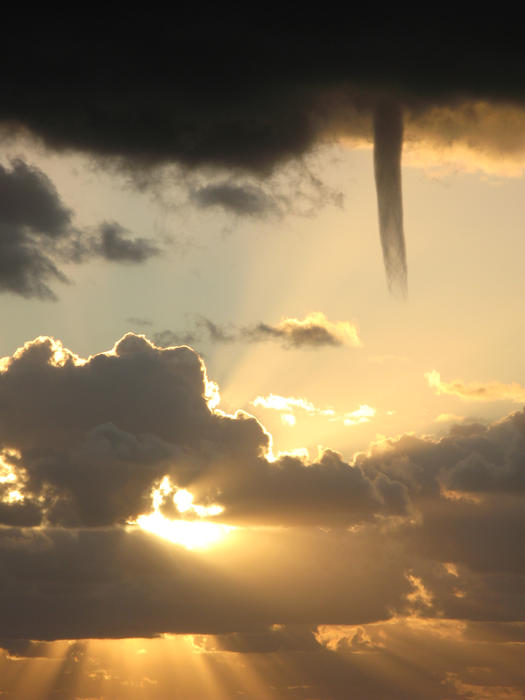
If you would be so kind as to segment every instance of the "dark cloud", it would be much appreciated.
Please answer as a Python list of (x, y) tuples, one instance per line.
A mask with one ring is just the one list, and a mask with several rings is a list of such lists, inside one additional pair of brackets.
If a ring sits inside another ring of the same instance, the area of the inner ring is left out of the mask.
[(96, 232), (79, 230), (73, 226), (73, 214), (63, 203), (52, 181), (39, 169), (20, 159), (14, 159), (9, 170), (0, 164), (0, 290), (29, 298), (52, 299), (56, 297), (50, 285), (54, 282), (68, 282), (60, 267), (62, 263), (80, 263), (98, 255), (110, 261), (140, 263), (160, 251), (151, 241), (143, 238), (130, 238), (128, 232), (116, 223), (103, 223)]
[(34, 234), (42, 234), (55, 238), (65, 233), (72, 223), (72, 212), (64, 206), (52, 181), (38, 168), (32, 167), (19, 158), (12, 161), (10, 171), (0, 164), (0, 210), (2, 223), (16, 228), (21, 227), (30, 229)]
[(247, 216), (262, 217), (278, 211), (276, 204), (262, 189), (248, 185), (242, 186), (226, 182), (203, 186), (191, 193), (191, 198), (200, 208), (221, 207), (225, 210), (240, 216)]
[(243, 328), (240, 335), (251, 342), (258, 342), (270, 340), (277, 340), (289, 347), (309, 347), (338, 346), (343, 344), (343, 340), (320, 322), (308, 319), (304, 322), (299, 322), (295, 319), (287, 319), (281, 323), (274, 325), (259, 323), (251, 328)]
[(110, 223), (106, 222), (100, 226), (100, 240), (98, 244), (95, 244), (95, 250), (103, 257), (110, 261), (136, 263), (143, 262), (149, 258), (159, 253), (160, 249), (150, 241), (148, 239), (140, 238), (131, 239), (126, 237), (127, 231), (115, 222)]
[(311, 627), (287, 625), (274, 625), (274, 626), (242, 633), (238, 632), (211, 637), (194, 637), (194, 642), (202, 651), (211, 652), (254, 653), (261, 654), (272, 653), (280, 651), (292, 651), (313, 652), (321, 650), (321, 646), (315, 635), (316, 629)]
[(19, 159), (11, 162), (11, 170), (0, 165), (0, 290), (15, 293), (27, 297), (36, 297), (46, 299), (53, 299), (54, 295), (48, 283), (52, 281), (65, 281), (65, 277), (57, 267), (53, 252), (59, 245), (58, 241), (68, 236), (71, 230), (72, 214), (63, 204), (52, 182), (43, 172)]
[[(273, 20), (260, 18), (256, 25), (221, 11), (198, 21), (190, 14), (168, 29), (158, 21), (128, 13), (125, 19), (119, 16), (114, 30), (109, 16), (104, 26), (84, 24), (75, 30), (75, 39), (47, 17), (41, 20), (45, 31), (27, 29), (23, 22), (12, 22), (11, 26), (24, 26), (24, 35), (14, 30), (2, 45), (1, 77), (4, 88), (0, 119), (5, 134), (36, 134), (50, 149), (80, 151), (140, 173), (142, 182), (147, 182), (150, 169), (175, 162), (184, 169), (208, 169), (268, 176), (284, 163), (299, 159), (319, 145), (344, 136), (373, 139), (373, 117), (384, 100), (393, 100), (420, 134), (429, 123), (442, 139), (459, 130), (459, 139), (469, 143), (468, 132), (475, 119), (463, 120), (434, 120), (433, 113), (443, 107), (457, 109), (483, 101), (523, 105), (525, 98), (522, 77), (525, 60), (520, 34), (503, 18), (469, 17), (468, 23), (443, 12), (427, 23), (403, 12), (383, 23), (354, 8), (347, 20), (327, 14), (301, 17), (281, 10), (278, 28)], [(197, 189), (196, 200), (205, 206), (215, 203), (234, 211), (255, 214), (269, 209), (262, 192), (224, 182)], [(399, 117), (391, 115), (376, 122), (376, 166), (383, 162), (387, 140), (399, 152), (402, 129)], [(384, 196), (382, 166), (376, 169), (380, 207), (380, 226), (384, 243), (386, 221), (400, 220), (400, 185), (393, 200)], [(401, 227), (397, 225), (396, 246), (390, 234), (386, 266), (391, 272), (393, 259), (403, 280), (405, 255)], [(494, 141), (488, 130), (480, 141), (481, 148)], [(196, 50), (196, 37), (206, 51)], [(12, 55), (20, 56), (13, 67)], [(23, 58), (18, 50), (24, 44)]]
[[(45, 37), (35, 30), (25, 29), (27, 38), (25, 58), (2, 74), (6, 95), (1, 109), (4, 121), (18, 122), (40, 134), (52, 147), (69, 147), (107, 155), (136, 157), (146, 161), (180, 161), (189, 165), (210, 164), (265, 169), (312, 146), (341, 109), (343, 95), (365, 109), (373, 103), (374, 91), (396, 90), (418, 106), (462, 96), (517, 99), (523, 97), (522, 80), (523, 53), (519, 34), (503, 19), (469, 18), (468, 23), (444, 13), (426, 24), (404, 12), (384, 25), (353, 9), (351, 25), (326, 13), (299, 19), (295, 13), (282, 11), (278, 28), (270, 18), (260, 18), (256, 26), (237, 16), (218, 11), (198, 20), (188, 13), (175, 28), (131, 13), (118, 19), (121, 32), (112, 31), (111, 18), (94, 32), (88, 21), (74, 38), (47, 19)], [(1, 48), (7, 57), (20, 42), (20, 34), (15, 30)], [(212, 61), (195, 51), (196, 36), (212, 57)], [(137, 52), (138, 38), (148, 50)], [(443, 35), (447, 37), (447, 52), (442, 51)], [(347, 90), (334, 93), (334, 88), (343, 85)]]
[(11, 226), (3, 225), (0, 221), (0, 290), (20, 295), (27, 298), (37, 298), (49, 300), (53, 300), (57, 298), (48, 283), (54, 281), (66, 282), (67, 278), (58, 268), (54, 261), (44, 252), (48, 246), (41, 245), (40, 241), (35, 241), (32, 236)]
[(229, 521), (239, 523), (345, 527), (374, 518), (383, 513), (404, 516), (410, 513), (410, 503), (404, 488), (399, 482), (393, 482), (384, 474), (372, 482), (366, 478), (360, 469), (349, 465), (336, 453), (326, 450), (318, 461), (306, 466), (297, 458), (284, 456), (272, 464), (261, 463), (258, 469), (251, 469), (247, 472), (236, 474), (235, 481), (222, 491), (221, 503), (225, 506)]
[(168, 330), (155, 334), (154, 339), (157, 344), (163, 346), (200, 342), (206, 340), (210, 342), (255, 342), (274, 341), (280, 343), (286, 348), (314, 348), (349, 345), (357, 346), (361, 344), (356, 326), (346, 321), (331, 322), (320, 312), (314, 312), (307, 315), (304, 319), (286, 318), (276, 324), (258, 323), (252, 326), (228, 327), (219, 325), (202, 316), (196, 316), (193, 322), (193, 329), (185, 334), (178, 333)]
[[(275, 624), (310, 625), (337, 620), (343, 624), (360, 624), (389, 618), (393, 609), (401, 607), (411, 588), (392, 552), (378, 544), (318, 531), (253, 531), (249, 537), (242, 532), (232, 534), (224, 545), (218, 544), (203, 556), (140, 530), (119, 528), (83, 530), (52, 528), (28, 530), (1, 528), (0, 533), (0, 561), (2, 565), (0, 606), (3, 638), (40, 640), (86, 638), (151, 637), (164, 632), (202, 634), (252, 633)], [(351, 563), (359, 558), (359, 571)]]

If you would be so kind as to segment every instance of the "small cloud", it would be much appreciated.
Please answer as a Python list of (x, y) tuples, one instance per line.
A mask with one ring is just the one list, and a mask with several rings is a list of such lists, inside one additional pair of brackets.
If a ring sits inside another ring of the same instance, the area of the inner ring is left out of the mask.
[(312, 312), (302, 320), (295, 318), (286, 318), (276, 325), (261, 323), (252, 328), (243, 328), (243, 333), (247, 340), (254, 342), (269, 340), (281, 340), (286, 346), (295, 348), (304, 347), (336, 346), (347, 345), (358, 347), (362, 345), (356, 326), (347, 321), (330, 322), (322, 312)]
[(352, 412), (344, 414), (343, 420), (344, 426), (354, 425), (369, 422), (371, 418), (375, 416), (376, 411), (373, 407), (363, 404), (359, 408)]
[(286, 348), (311, 348), (348, 346), (355, 347), (361, 347), (362, 343), (359, 337), (357, 327), (349, 321), (329, 321), (322, 312), (312, 312), (303, 319), (291, 318), (285, 318), (275, 325), (262, 322), (255, 325), (238, 327), (220, 325), (203, 316), (196, 316), (191, 330), (182, 333), (166, 330), (156, 334), (154, 338), (157, 345), (177, 344), (181, 338), (186, 343), (204, 341), (224, 343), (237, 342), (259, 342), (272, 341), (279, 342)]
[(496, 381), (486, 382), (474, 382), (466, 383), (461, 380), (455, 380), (448, 382), (442, 381), (439, 371), (433, 370), (424, 374), (430, 387), (434, 389), (437, 394), (453, 395), (465, 400), (480, 401), (500, 401), (505, 400), (520, 403), (525, 402), (525, 388), (515, 382), (508, 384), (501, 383)]
[(240, 216), (265, 217), (269, 214), (278, 212), (278, 207), (276, 203), (262, 188), (247, 184), (239, 185), (225, 181), (207, 185), (191, 191), (190, 197), (199, 208), (204, 208), (220, 207), (227, 211)]
[(159, 254), (160, 249), (148, 239), (138, 237), (134, 238), (128, 238), (129, 232), (116, 222), (109, 223), (105, 221), (100, 227), (100, 240), (94, 247), (94, 251), (106, 259), (110, 261), (133, 263), (138, 263), (143, 262), (151, 257)]

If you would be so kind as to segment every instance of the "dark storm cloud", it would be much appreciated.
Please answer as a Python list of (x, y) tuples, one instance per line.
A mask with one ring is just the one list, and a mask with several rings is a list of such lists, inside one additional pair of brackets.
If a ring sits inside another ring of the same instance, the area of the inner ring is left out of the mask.
[(361, 344), (356, 326), (349, 322), (343, 321), (331, 322), (320, 312), (312, 312), (303, 319), (287, 318), (275, 324), (271, 324), (260, 322), (254, 325), (237, 327), (233, 326), (222, 326), (202, 316), (196, 316), (193, 323), (193, 329), (186, 333), (177, 333), (167, 330), (154, 335), (155, 342), (159, 345), (164, 346), (193, 343), (203, 341), (223, 343), (238, 342), (257, 342), (274, 341), (282, 344), (286, 348), (316, 348), (348, 345), (357, 346)]
[(66, 282), (67, 278), (59, 267), (64, 263), (79, 263), (97, 256), (116, 262), (142, 263), (160, 250), (149, 240), (142, 238), (130, 238), (128, 232), (116, 223), (103, 223), (96, 232), (78, 230), (73, 225), (73, 214), (63, 203), (52, 181), (39, 169), (20, 159), (11, 161), (10, 169), (0, 165), (0, 291), (14, 293), (28, 298), (55, 299), (55, 294), (50, 285), (54, 282)]
[[(0, 118), (5, 134), (34, 133), (51, 149), (72, 149), (109, 160), (142, 173), (142, 182), (148, 181), (147, 170), (173, 162), (183, 167), (249, 172), (264, 177), (281, 165), (341, 136), (373, 139), (373, 116), (385, 99), (393, 98), (413, 125), (426, 125), (434, 108), (460, 107), (477, 101), (525, 103), (522, 77), (525, 63), (521, 34), (504, 18), (479, 16), (465, 21), (444, 11), (435, 15), (430, 23), (402, 12), (383, 24), (353, 7), (349, 21), (328, 14), (298, 15), (281, 9), (278, 20), (259, 17), (256, 24), (223, 11), (196, 18), (192, 15), (181, 17), (176, 27), (131, 13), (119, 17), (113, 32), (110, 16), (103, 25), (75, 27), (74, 40), (70, 32), (46, 18), (29, 28), (22, 22), (13, 22), (11, 27), (24, 26), (23, 38), (15, 28), (2, 45), (0, 59), (3, 94)], [(386, 237), (386, 222), (400, 219), (400, 186), (395, 197), (386, 197), (382, 187), (387, 141), (399, 153), (402, 129), (398, 115), (376, 121), (376, 166), (382, 239), (385, 246), (388, 275), (395, 259), (396, 275), (403, 288), (404, 246), (400, 225)], [(218, 204), (236, 212), (253, 213), (265, 211), (267, 202), (260, 193), (226, 184), (201, 188), (195, 195), (200, 205)], [(450, 132), (450, 119), (440, 125), (431, 119), (434, 130)], [(14, 65), (12, 57), (23, 43), (25, 56)], [(471, 118), (460, 136), (467, 143)]]
[[(204, 18), (187, 15), (175, 26), (164, 27), (159, 20), (132, 13), (118, 17), (119, 33), (111, 31), (111, 17), (94, 32), (88, 20), (73, 38), (59, 26), (44, 21), (45, 33), (24, 26), (25, 57), (14, 66), (3, 61), (5, 94), (1, 110), (2, 120), (34, 130), (54, 148), (75, 148), (93, 153), (136, 158), (146, 163), (179, 161), (189, 165), (208, 164), (264, 170), (287, 158), (303, 153), (317, 141), (329, 124), (341, 126), (345, 99), (365, 110), (374, 106), (375, 94), (396, 91), (417, 107), (446, 100), (455, 101), (462, 96), (518, 99), (524, 97), (522, 82), (523, 54), (520, 34), (503, 18), (470, 18), (468, 23), (444, 13), (428, 24), (404, 13), (382, 25), (353, 8), (351, 23), (316, 11), (315, 17), (281, 10), (278, 25), (269, 17), (259, 17), (256, 25), (235, 14), (211, 12)], [(15, 28), (1, 48), (8, 57), (21, 39)], [(202, 54), (196, 47), (207, 47)]]

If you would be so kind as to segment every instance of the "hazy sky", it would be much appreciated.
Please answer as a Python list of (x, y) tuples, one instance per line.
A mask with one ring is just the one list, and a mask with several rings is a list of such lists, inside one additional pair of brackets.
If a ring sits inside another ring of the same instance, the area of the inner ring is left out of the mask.
[[(0, 696), (19, 699), (232, 698), (326, 700), (519, 700), (525, 698), (524, 494), (525, 490), (525, 369), (523, 365), (525, 99), (517, 79), (524, 59), (500, 27), (475, 26), (469, 51), (464, 46), (465, 26), (451, 30), (447, 56), (437, 56), (442, 19), (425, 38), (400, 27), (351, 32), (347, 42), (333, 22), (298, 26), (285, 16), (279, 29), (242, 32), (224, 16), (216, 27), (182, 23), (173, 55), (166, 31), (130, 16), (125, 34), (62, 39), (57, 25), (46, 36), (31, 28), (0, 108), (0, 526)], [(397, 197), (382, 199), (381, 188), (395, 170), (378, 175), (378, 115), (403, 129), (402, 212), (390, 234)], [(202, 57), (188, 63), (195, 35), (217, 60), (213, 68)], [(398, 254), (405, 229), (409, 295), (402, 299), (404, 275)], [(143, 31), (159, 45), (146, 59), (134, 41)], [(18, 34), (2, 47), (12, 57)], [(395, 239), (385, 261), (384, 270), (385, 235)]]

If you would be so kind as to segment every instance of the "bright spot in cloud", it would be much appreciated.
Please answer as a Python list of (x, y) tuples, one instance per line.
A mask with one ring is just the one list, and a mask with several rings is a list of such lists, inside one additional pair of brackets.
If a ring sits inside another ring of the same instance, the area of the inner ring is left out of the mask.
[(207, 548), (223, 539), (234, 527), (206, 521), (172, 520), (168, 519), (159, 512), (155, 512), (150, 514), (140, 515), (135, 522), (142, 529), (168, 540), (173, 543), (181, 545), (190, 550)]
[[(218, 515), (223, 512), (222, 506), (215, 504), (208, 506), (194, 504), (194, 495), (186, 489), (179, 489), (171, 483), (169, 477), (165, 476), (157, 487), (152, 490), (152, 497), (153, 513), (139, 515), (135, 521), (129, 521), (129, 524), (135, 524), (147, 531), (190, 549), (203, 549), (209, 547), (217, 542), (235, 527), (203, 520), (203, 518)], [(190, 520), (180, 519), (172, 520), (163, 515), (160, 509), (170, 496), (179, 513), (195, 515), (202, 520)]]
[(294, 426), (297, 420), (294, 411), (300, 410), (309, 416), (319, 416), (327, 418), (331, 422), (341, 421), (346, 426), (355, 425), (368, 422), (375, 416), (376, 410), (367, 404), (363, 404), (356, 410), (342, 414), (338, 414), (334, 409), (330, 407), (322, 409), (317, 407), (311, 402), (304, 398), (292, 397), (286, 397), (274, 394), (270, 394), (267, 396), (257, 396), (251, 404), (255, 406), (260, 406), (264, 408), (277, 411), (281, 413), (281, 420), (285, 425)]
[(193, 496), (190, 492), (185, 489), (182, 489), (177, 491), (173, 497), (173, 501), (181, 514), (187, 511), (192, 508), (193, 500)]

